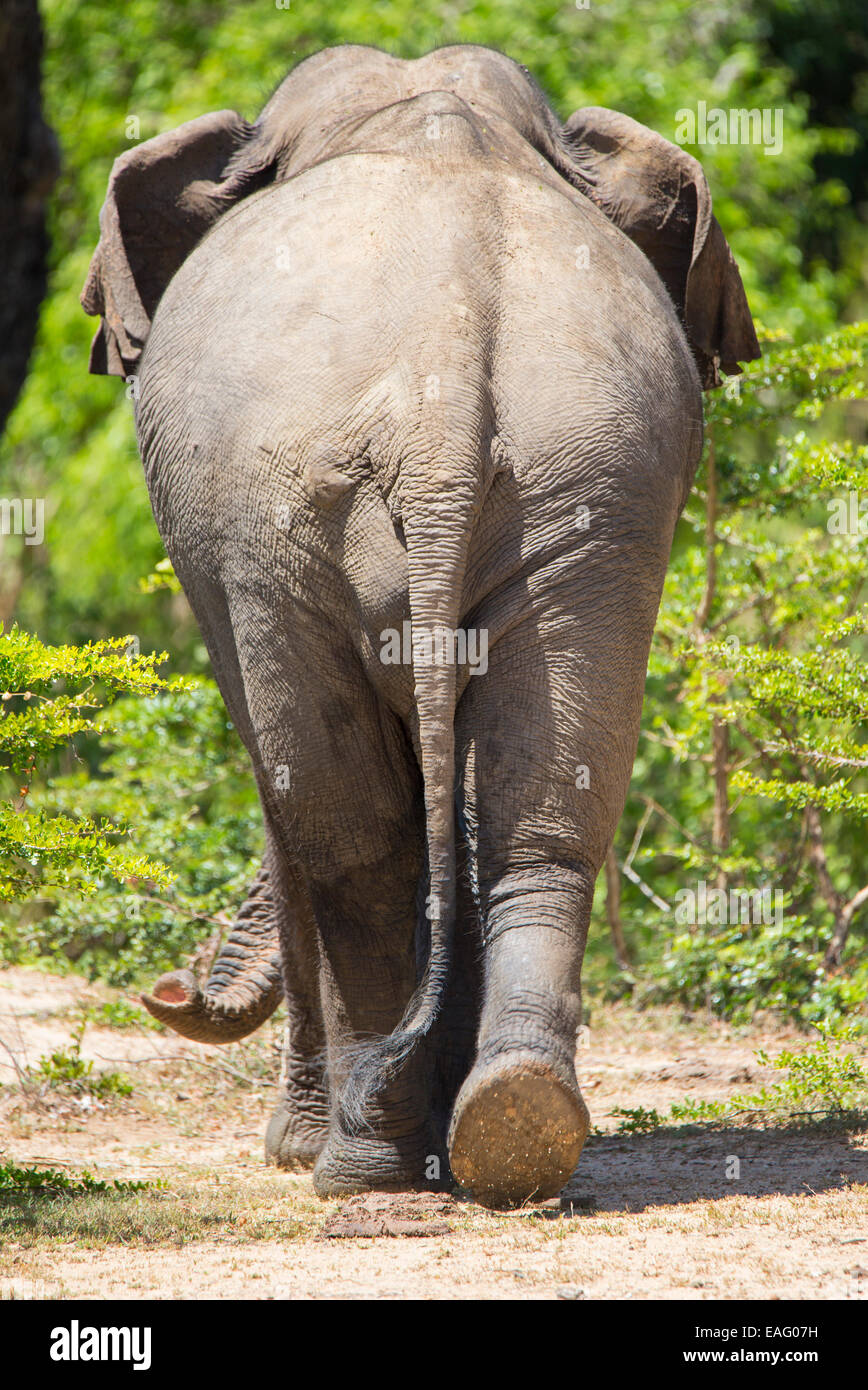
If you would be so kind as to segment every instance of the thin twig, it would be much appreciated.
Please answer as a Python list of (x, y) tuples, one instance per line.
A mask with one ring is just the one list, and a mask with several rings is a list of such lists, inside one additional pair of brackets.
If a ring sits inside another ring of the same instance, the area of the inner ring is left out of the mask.
[(21, 1088), (24, 1093), (38, 1105), (42, 1105), (37, 1089), (29, 1080), (26, 1073), (21, 1067), (15, 1055), (4, 1039), (0, 1038), (0, 1045), (10, 1058)]
[(623, 868), (625, 872), (631, 865), (640, 845), (643, 834), (649, 820), (654, 811), (654, 807), (650, 805), (646, 805), (646, 809), (636, 831), (631, 848), (624, 863)]
[(165, 908), (192, 921), (211, 922), (225, 930), (231, 923), (232, 919), (229, 913), (218, 916), (214, 916), (201, 912), (192, 911), (151, 894), (138, 892), (136, 896)]
[(232, 1075), (249, 1085), (258, 1085), (277, 1086), (277, 1082), (264, 1078), (253, 1078), (226, 1064), (219, 1064), (209, 1063), (197, 1058), (184, 1055), (157, 1056), (145, 1058), (119, 1058), (107, 1057), (103, 1054), (94, 1053), (100, 1060), (119, 1065), (133, 1065), (157, 1062), (185, 1062), (211, 1070)]
[(625, 863), (622, 867), (622, 871), (629, 880), (637, 886), (644, 895), (650, 899), (659, 910), (667, 912), (671, 911), (670, 904), (661, 898), (646, 884), (629, 864)]
[(704, 849), (703, 845), (694, 837), (666, 809), (653, 798), (645, 794), (640, 794), (640, 799), (675, 827), (691, 844), (700, 849)]
[(819, 750), (804, 749), (794, 745), (769, 743), (761, 745), (763, 751), (773, 753), (787, 753), (794, 757), (798, 757), (819, 763), (827, 763), (831, 765), (858, 768), (868, 768), (868, 759), (855, 759), (829, 753)]

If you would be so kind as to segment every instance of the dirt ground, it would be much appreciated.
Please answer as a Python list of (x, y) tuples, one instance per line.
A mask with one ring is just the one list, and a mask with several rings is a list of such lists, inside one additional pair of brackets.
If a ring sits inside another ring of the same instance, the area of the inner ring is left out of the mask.
[(72, 1176), (86, 1169), (97, 1177), (160, 1184), (148, 1193), (97, 1198), (55, 1197), (0, 1236), (0, 1296), (7, 1298), (188, 1298), (868, 1299), (868, 1135), (826, 1130), (666, 1127), (647, 1134), (618, 1134), (614, 1107), (656, 1109), (662, 1114), (676, 1101), (754, 1092), (774, 1078), (753, 1054), (806, 1045), (800, 1035), (680, 1020), (676, 1011), (599, 1010), (579, 1055), (580, 1081), (596, 1127), (562, 1200), (507, 1214), (489, 1213), (463, 1199), (381, 1199), (347, 1205), (315, 1198), (310, 1176), (266, 1170), (260, 1156), (267, 1115), (275, 1099), (280, 1027), (274, 1022), (246, 1045), (206, 1049), (145, 1027), (87, 1026), (81, 1050), (98, 1071), (121, 1071), (134, 1083), (131, 1097), (104, 1101), (53, 1090), (27, 1095), (19, 1084), (40, 1057), (66, 1047), (79, 1010), (117, 995), (79, 980), (15, 968), (0, 975), (0, 1163), (53, 1165)]

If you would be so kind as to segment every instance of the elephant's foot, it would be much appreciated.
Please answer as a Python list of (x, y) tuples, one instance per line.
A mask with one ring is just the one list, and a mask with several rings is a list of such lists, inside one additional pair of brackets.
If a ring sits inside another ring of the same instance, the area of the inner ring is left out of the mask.
[(328, 1133), (328, 1116), (314, 1116), (299, 1112), (296, 1105), (284, 1097), (270, 1116), (265, 1139), (265, 1162), (287, 1170), (309, 1169), (314, 1166), (327, 1141)]
[(311, 1062), (295, 1054), (291, 1056), (288, 1071), (285, 1075), (285, 1092), (269, 1120), (265, 1142), (265, 1162), (287, 1170), (309, 1169), (314, 1166), (328, 1139), (330, 1119), (327, 1090), (322, 1066), (317, 1061)]
[(442, 1145), (434, 1139), (429, 1129), (425, 1128), (409, 1135), (389, 1140), (375, 1135), (349, 1136), (339, 1131), (332, 1133), (316, 1164), (313, 1177), (315, 1192), (322, 1197), (344, 1196), (367, 1191), (431, 1191), (450, 1190), (452, 1183), (448, 1162)]
[(565, 1077), (563, 1066), (554, 1067), (534, 1053), (505, 1052), (472, 1072), (458, 1094), (449, 1133), (449, 1158), (456, 1181), (472, 1191), (475, 1200), (487, 1207), (515, 1207), (528, 1200), (543, 1200), (557, 1194), (575, 1170), (589, 1127), (589, 1114), (577, 1086)]

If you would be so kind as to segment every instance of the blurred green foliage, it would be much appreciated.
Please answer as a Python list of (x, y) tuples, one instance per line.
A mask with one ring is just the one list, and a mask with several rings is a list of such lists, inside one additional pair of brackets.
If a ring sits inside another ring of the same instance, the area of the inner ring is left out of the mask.
[(69, 962), (118, 986), (173, 968), (205, 938), (226, 928), (224, 910), (243, 900), (245, 885), (258, 866), (263, 836), (258, 801), (247, 758), (233, 729), (213, 680), (206, 680), (150, 695), (119, 699), (102, 714), (100, 747), (44, 779), (31, 792), (31, 803), (50, 825), (62, 817), (74, 821), (83, 809), (105, 826), (125, 827), (128, 847), (146, 846), (149, 857), (171, 868), (172, 874), (156, 873), (152, 864), (133, 863), (110, 876), (97, 863), (83, 885), (92, 890), (82, 904), (80, 875), (61, 892), (42, 891), (30, 906), (7, 916), (7, 927), (0, 926), (0, 960), (33, 962), (48, 958), (61, 965)]
[[(643, 978), (638, 997), (676, 999), (686, 1006), (743, 1018), (757, 1008), (774, 1008), (808, 1022), (863, 1007), (868, 994), (868, 968), (863, 960), (868, 924), (868, 605), (868, 449), (848, 437), (848, 421), (863, 429), (868, 325), (852, 325), (813, 345), (767, 344), (763, 361), (708, 399), (706, 459), (680, 525), (651, 655), (640, 749), (615, 851), (671, 910), (656, 908), (632, 882), (625, 886), (623, 905)], [(756, 920), (678, 924), (674, 908), (678, 893), (702, 883), (726, 889), (781, 891), (783, 920), (759, 924)], [(609, 988), (634, 987), (608, 965)]]
[[(17, 796), (0, 802), (0, 901), (28, 900), (38, 893), (72, 887), (80, 894), (94, 893), (108, 874), (121, 881), (142, 876), (166, 885), (171, 877), (163, 866), (116, 843), (124, 834), (110, 818), (95, 819), (92, 798), (83, 816), (80, 803), (70, 815), (47, 815), (36, 796), (29, 802), (32, 781), (43, 774), (56, 750), (72, 746), (75, 739), (99, 735), (105, 728), (97, 713), (118, 691), (146, 694), (162, 689), (184, 689), (183, 678), (169, 684), (154, 671), (166, 654), (137, 655), (124, 638), (73, 647), (50, 648), (15, 626), (10, 633), (0, 635), (0, 787), (9, 794), (17, 781)], [(88, 778), (93, 769), (83, 761)]]

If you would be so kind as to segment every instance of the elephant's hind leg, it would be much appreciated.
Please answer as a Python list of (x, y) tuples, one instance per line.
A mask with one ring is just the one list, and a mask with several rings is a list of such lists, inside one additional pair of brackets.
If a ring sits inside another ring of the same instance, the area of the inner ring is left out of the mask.
[(469, 839), (476, 864), (484, 961), (483, 999), (474, 1065), (455, 1102), (449, 1136), (450, 1161), (455, 1178), (487, 1206), (508, 1206), (555, 1195), (571, 1176), (589, 1129), (589, 1116), (576, 1079), (575, 1060), (580, 1011), (580, 973), (596, 875), (612, 836), (623, 802), (635, 741), (644, 671), (615, 661), (602, 643), (594, 645), (594, 622), (575, 619), (548, 633), (530, 610), (490, 651), (488, 675), (470, 681), (458, 709), (457, 730)]
[[(304, 927), (310, 918), (310, 906), (297, 884), (289, 888), (283, 871), (281, 842), (269, 809), (270, 785), (264, 780), (228, 603), (221, 588), (200, 576), (185, 575), (185, 584), (210, 655), (218, 685), (230, 716), (253, 761), (264, 814), (266, 849), (263, 868), (213, 969), (212, 980), (223, 996), (240, 982), (245, 986), (234, 1017), (242, 1026), (237, 1036), (246, 1036), (272, 1013), (282, 995), (285, 999), (288, 1018), (288, 1046), (282, 1073), (283, 1092), (269, 1122), (265, 1142), (265, 1161), (287, 1169), (313, 1166), (327, 1138), (329, 1105), (325, 1065), (325, 1037), (320, 999), (315, 935)], [(231, 1041), (230, 1035), (209, 1037), (199, 1034), (203, 1041)]]
[[(249, 603), (236, 626), (260, 790), (275, 843), (275, 878), (285, 920), (294, 922), (300, 957), (294, 965), (292, 941), (282, 938), (287, 989), (308, 962), (317, 970), (327, 1061), (330, 1130), (314, 1170), (315, 1189), (322, 1196), (376, 1189), (424, 1188), (446, 1180), (448, 1170), (442, 1138), (438, 1144), (432, 1124), (428, 1055), (424, 1047), (394, 1077), (385, 1075), (364, 1115), (353, 1113), (353, 1073), (356, 1060), (395, 1030), (417, 985), (417, 892), (422, 865), (423, 817), (421, 778), (408, 735), (397, 716), (383, 704), (349, 644), (342, 646), (333, 626), (290, 608), (279, 629), (267, 611), (254, 623)], [(274, 1118), (271, 1143), (280, 1144), (280, 1116)]]
[(383, 857), (371, 865), (356, 865), (327, 881), (313, 881), (312, 893), (321, 943), (324, 1010), (329, 1041), (329, 1081), (332, 1098), (330, 1135), (314, 1171), (315, 1190), (323, 1197), (369, 1190), (434, 1189), (448, 1182), (449, 1172), (443, 1140), (432, 1123), (428, 1050), (423, 1047), (393, 1076), (386, 1076), (362, 1117), (355, 1116), (352, 1104), (352, 1068), (369, 1043), (379, 1041), (397, 1026), (416, 983), (415, 906), (420, 857), (413, 819), (402, 832), (383, 846)]

